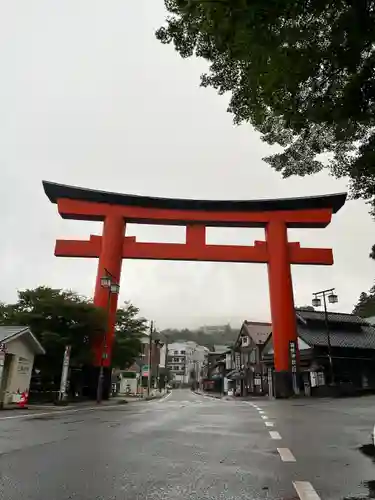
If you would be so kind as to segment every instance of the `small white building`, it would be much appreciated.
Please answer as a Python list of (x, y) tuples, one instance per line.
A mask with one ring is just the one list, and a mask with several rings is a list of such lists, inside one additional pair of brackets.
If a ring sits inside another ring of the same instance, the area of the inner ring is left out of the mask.
[(186, 385), (199, 378), (199, 374), (204, 362), (206, 352), (208, 352), (207, 348), (199, 345), (195, 342), (191, 341), (187, 341), (183, 342), (175, 342), (168, 345), (167, 348), (168, 357), (167, 362), (168, 367), (173, 377), (174, 383), (178, 385)]
[(45, 354), (44, 349), (28, 327), (22, 326), (0, 326), (0, 407), (17, 402), (21, 394), (29, 391), (32, 372), (35, 356), (41, 354)]

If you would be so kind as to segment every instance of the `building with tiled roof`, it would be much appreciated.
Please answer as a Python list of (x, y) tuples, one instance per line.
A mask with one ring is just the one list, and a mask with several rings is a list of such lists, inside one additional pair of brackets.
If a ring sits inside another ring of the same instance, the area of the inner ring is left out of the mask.
[[(317, 392), (318, 387), (334, 385), (341, 388), (345, 388), (350, 392), (357, 390), (375, 389), (375, 327), (370, 324), (367, 318), (362, 318), (354, 314), (328, 312), (326, 321), (324, 312), (311, 310), (297, 309), (296, 314), (300, 363), (300, 375), (299, 380), (301, 390)], [(271, 334), (263, 349), (263, 361), (267, 368), (273, 369), (273, 340)]]

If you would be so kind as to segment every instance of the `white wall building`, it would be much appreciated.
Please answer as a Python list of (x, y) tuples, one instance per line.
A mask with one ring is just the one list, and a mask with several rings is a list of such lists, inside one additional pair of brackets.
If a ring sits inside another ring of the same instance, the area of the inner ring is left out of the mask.
[(0, 406), (4, 406), (18, 402), (22, 393), (28, 393), (29, 389), (35, 355), (45, 354), (45, 351), (28, 327), (22, 326), (0, 326)]
[(172, 343), (167, 346), (168, 348), (167, 365), (172, 374), (174, 383), (183, 385), (190, 384), (193, 378), (199, 379), (199, 374), (205, 358), (205, 354), (209, 350), (205, 347), (199, 345), (192, 341), (187, 341), (185, 342), (178, 342)]

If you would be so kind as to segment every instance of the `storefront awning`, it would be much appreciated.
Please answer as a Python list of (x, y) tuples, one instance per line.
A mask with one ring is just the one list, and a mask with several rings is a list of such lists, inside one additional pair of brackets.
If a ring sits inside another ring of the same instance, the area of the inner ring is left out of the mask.
[(230, 380), (239, 380), (243, 378), (243, 374), (239, 371), (237, 370), (233, 370), (227, 374), (226, 377)]

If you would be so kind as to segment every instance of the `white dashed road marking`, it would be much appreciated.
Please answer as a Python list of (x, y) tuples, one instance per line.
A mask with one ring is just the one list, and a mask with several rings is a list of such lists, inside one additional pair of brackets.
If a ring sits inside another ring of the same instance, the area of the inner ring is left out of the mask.
[(294, 487), (298, 494), (301, 500), (321, 500), (319, 496), (313, 487), (310, 482), (304, 481), (294, 481), (293, 483)]
[(296, 462), (296, 460), (289, 448), (277, 448), (277, 450), (283, 462)]
[(272, 422), (266, 421), (268, 422), (265, 422), (266, 427), (273, 427), (274, 425), (274, 423)]
[(269, 418), (265, 415), (263, 415), (260, 417), (264, 420), (267, 420)]
[(274, 431), (269, 431), (269, 433), (272, 439), (278, 440), (282, 439), (280, 434), (278, 433), (280, 432)]
[(170, 397), (171, 397), (172, 393), (173, 392), (169, 392), (167, 395), (162, 397), (158, 402), (158, 403), (162, 402), (166, 400)]

